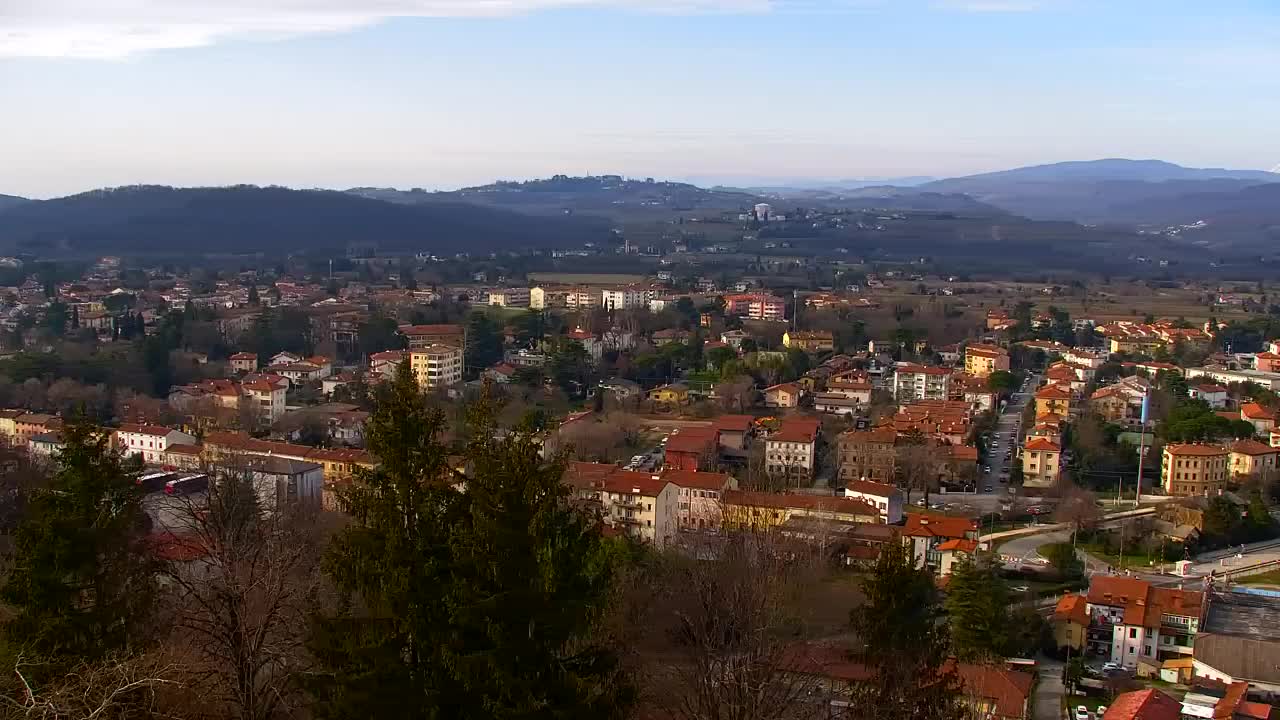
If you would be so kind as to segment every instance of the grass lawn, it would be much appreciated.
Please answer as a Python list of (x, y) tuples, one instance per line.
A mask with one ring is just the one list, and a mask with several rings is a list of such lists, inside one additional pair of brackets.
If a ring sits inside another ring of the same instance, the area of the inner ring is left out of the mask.
[(1273, 570), (1263, 573), (1242, 577), (1233, 581), (1240, 584), (1249, 585), (1267, 585), (1280, 586), (1280, 570)]
[(1156, 558), (1155, 565), (1151, 565), (1153, 558), (1144, 553), (1134, 554), (1125, 553), (1123, 558), (1118, 555), (1105, 552), (1104, 546), (1093, 543), (1080, 543), (1077, 547), (1095, 558), (1116, 568), (1127, 568), (1158, 569), (1161, 563)]

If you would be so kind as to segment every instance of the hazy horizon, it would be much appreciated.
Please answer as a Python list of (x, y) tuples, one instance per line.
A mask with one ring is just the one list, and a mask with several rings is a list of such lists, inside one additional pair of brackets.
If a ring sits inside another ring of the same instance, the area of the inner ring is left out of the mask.
[(1075, 0), (388, 0), (373, 8), (351, 0), (263, 0), (229, 5), (201, 0), (48, 0), (3, 11), (7, 30), (0, 32), (0, 88), (8, 102), (0, 123), (0, 193), (45, 199), (105, 186), (254, 184), (339, 188), (366, 186), (442, 189), (561, 174), (606, 174), (756, 185), (866, 177), (957, 176), (1067, 160), (1119, 157), (1156, 158), (1191, 167), (1272, 168), (1280, 158), (1273, 127), (1280, 101), (1280, 7), (1258, 0), (1217, 3)]

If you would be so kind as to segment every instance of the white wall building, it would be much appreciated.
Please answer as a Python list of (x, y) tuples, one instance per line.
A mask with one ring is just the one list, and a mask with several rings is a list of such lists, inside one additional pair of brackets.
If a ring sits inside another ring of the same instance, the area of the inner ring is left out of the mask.
[(193, 445), (197, 442), (195, 437), (180, 431), (161, 426), (134, 424), (123, 424), (116, 432), (117, 443), (126, 455), (139, 455), (147, 464), (161, 464), (169, 445)]

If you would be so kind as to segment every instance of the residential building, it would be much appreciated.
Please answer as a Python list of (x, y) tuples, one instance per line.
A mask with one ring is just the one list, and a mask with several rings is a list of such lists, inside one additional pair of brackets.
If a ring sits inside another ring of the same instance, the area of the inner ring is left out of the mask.
[(715, 428), (695, 427), (686, 427), (669, 436), (664, 450), (664, 468), (694, 472), (701, 470), (713, 470), (718, 463), (719, 449), (719, 433)]
[(857, 375), (852, 375), (848, 373), (841, 373), (830, 378), (826, 385), (826, 393), (843, 396), (847, 399), (855, 401), (860, 407), (870, 405), (873, 386), (869, 378), (864, 373)]
[(940, 367), (927, 366), (911, 363), (899, 363), (895, 369), (893, 384), (894, 395), (898, 400), (927, 399), (945, 400), (949, 397), (951, 370)]
[(1072, 397), (1071, 393), (1057, 386), (1048, 386), (1035, 393), (1036, 415), (1057, 415), (1067, 418), (1069, 414)]
[(1087, 632), (1091, 622), (1085, 597), (1077, 594), (1069, 594), (1060, 598), (1051, 617), (1051, 621), (1056, 647), (1070, 649), (1073, 654), (1080, 655), (1086, 648)]
[(283, 416), (286, 411), (286, 397), (290, 382), (282, 377), (278, 380), (266, 377), (252, 379), (248, 379), (240, 385), (240, 392), (248, 403), (254, 409), (261, 422), (265, 425), (272, 425)]
[(892, 483), (895, 477), (896, 452), (895, 448), (897, 433), (892, 427), (881, 427), (866, 431), (852, 430), (842, 433), (837, 440), (838, 466), (838, 475), (841, 482), (847, 484), (857, 481), (871, 481), (877, 483)]
[(125, 455), (138, 455), (145, 463), (155, 465), (164, 464), (168, 448), (172, 445), (192, 445), (196, 443), (195, 437), (177, 430), (161, 426), (125, 423), (115, 433), (116, 444)]
[(683, 384), (675, 383), (657, 387), (647, 392), (647, 396), (650, 401), (666, 407), (676, 407), (687, 404), (689, 400), (689, 387)]
[(269, 513), (286, 507), (290, 508), (305, 507), (320, 509), (323, 501), (324, 477), (324, 467), (316, 462), (278, 457), (257, 457), (246, 465), (258, 500), (258, 506)]
[(399, 365), (409, 358), (409, 351), (397, 350), (374, 352), (369, 357), (370, 374), (383, 379), (392, 379)]
[(1253, 684), (1245, 681), (1225, 682), (1206, 676), (1197, 676), (1194, 686), (1183, 696), (1180, 706), (1181, 717), (1190, 720), (1201, 718), (1219, 720), (1270, 720), (1275, 714), (1269, 701), (1275, 699), (1268, 693), (1254, 693), (1268, 700), (1263, 702), (1247, 699)]
[(745, 293), (725, 296), (725, 314), (743, 316), (753, 320), (786, 321), (786, 302), (781, 298), (762, 293)]
[(1046, 438), (1038, 437), (1027, 441), (1023, 449), (1023, 486), (1044, 488), (1057, 486), (1061, 470), (1061, 447), (1056, 443)]
[(1207, 378), (1217, 383), (1225, 385), (1250, 382), (1256, 383), (1267, 389), (1274, 391), (1280, 391), (1280, 372), (1267, 372), (1255, 370), (1233, 370), (1223, 367), (1209, 366), (1211, 367), (1191, 368), (1187, 369), (1185, 374), (1188, 380), (1199, 378)]
[(718, 442), (722, 454), (743, 457), (748, 450), (753, 434), (755, 417), (748, 415), (721, 415), (712, 419), (712, 426), (718, 433)]
[(1141, 410), (1144, 398), (1149, 391), (1149, 382), (1143, 378), (1133, 376), (1099, 389), (1092, 394), (1088, 401), (1088, 408), (1107, 422), (1132, 427), (1141, 426)]
[(832, 333), (827, 331), (798, 331), (792, 332), (788, 331), (783, 334), (783, 345), (788, 348), (796, 348), (807, 352), (830, 351), (834, 349), (834, 339)]
[(1182, 709), (1181, 703), (1158, 689), (1149, 688), (1123, 693), (1117, 696), (1107, 708), (1105, 713), (1096, 720), (1180, 720)]
[(880, 514), (880, 522), (895, 525), (901, 522), (903, 517), (903, 497), (901, 491), (893, 485), (865, 480), (852, 480), (847, 482), (843, 492), (843, 497), (862, 500), (877, 508)]
[(664, 548), (668, 542), (672, 541), (679, 528), (679, 491), (675, 484), (658, 476), (647, 473), (618, 470), (611, 473), (601, 481), (597, 490), (605, 522), (632, 537), (651, 543), (658, 549)]
[(853, 416), (867, 404), (856, 399), (852, 399), (842, 393), (818, 392), (813, 395), (814, 411), (821, 413), (835, 415), (842, 415)]
[(33, 436), (49, 434), (62, 428), (63, 424), (62, 420), (56, 416), (42, 413), (23, 413), (13, 420), (15, 428), (12, 443), (18, 446), (26, 446)]
[(574, 288), (565, 293), (565, 307), (572, 309), (593, 309), (599, 307), (602, 297), (602, 293), (598, 289), (582, 288)]
[(458, 384), (462, 381), (464, 356), (462, 347), (440, 344), (433, 344), (418, 347), (410, 351), (410, 367), (420, 389), (426, 392), (432, 392)]
[(757, 492), (731, 490), (724, 493), (724, 522), (730, 527), (759, 529), (780, 527), (794, 519), (799, 518), (847, 523), (878, 523), (880, 516), (878, 509), (862, 500), (840, 497), (799, 494)]
[(654, 289), (635, 286), (629, 286), (621, 288), (605, 289), (601, 292), (601, 307), (607, 310), (626, 310), (648, 308), (650, 301), (655, 297)]
[(590, 331), (578, 327), (566, 334), (566, 338), (570, 341), (579, 343), (595, 363), (599, 363), (603, 357), (604, 345), (600, 337)]
[[(954, 560), (957, 552), (963, 552), (967, 548), (970, 553), (976, 549), (980, 529), (975, 521), (969, 518), (908, 512), (901, 533), (904, 544), (910, 549), (916, 567), (926, 567), (940, 575), (946, 574)], [(955, 540), (969, 541), (964, 544), (954, 543), (945, 550), (940, 546)]]
[(985, 378), (997, 371), (1008, 371), (1010, 367), (1010, 357), (1008, 351), (999, 346), (979, 344), (972, 344), (965, 347), (965, 373), (980, 378)]
[(1140, 659), (1155, 661), (1192, 655), (1195, 636), (1200, 628), (1204, 598), (1201, 592), (1153, 586), (1147, 581), (1129, 577), (1100, 574), (1093, 574), (1086, 598), (1091, 621), (1088, 635), (1090, 650), (1130, 669), (1136, 668)]
[(529, 308), (531, 304), (531, 292), (529, 288), (501, 288), (488, 291), (488, 305), (493, 306), (521, 308)]
[(1188, 393), (1190, 397), (1203, 401), (1214, 409), (1221, 409), (1226, 407), (1228, 398), (1228, 389), (1215, 383), (1188, 384)]
[(249, 373), (258, 371), (258, 357), (256, 353), (244, 352), (238, 352), (230, 356), (229, 361), (230, 367), (233, 372)]
[(786, 478), (790, 482), (806, 482), (811, 480), (815, 467), (819, 421), (813, 418), (802, 418), (795, 417), (785, 419), (778, 430), (765, 439), (765, 468), (769, 476)]
[(803, 394), (802, 388), (795, 383), (783, 383), (766, 388), (763, 392), (766, 407), (779, 408), (793, 408), (798, 407), (799, 401)]
[(433, 325), (408, 325), (400, 327), (399, 332), (406, 337), (411, 350), (424, 348), (431, 345), (449, 345), (466, 350), (465, 326), (453, 324), (435, 324)]
[(737, 488), (736, 480), (728, 474), (712, 472), (694, 472), (683, 470), (665, 468), (659, 477), (674, 484), (678, 493), (677, 521), (680, 529), (706, 531), (720, 529), (723, 520), (724, 494)]
[(1252, 439), (1245, 439), (1234, 443), (1229, 446), (1229, 459), (1228, 470), (1233, 482), (1240, 483), (1249, 477), (1277, 471), (1280, 454), (1280, 449)]
[(1228, 478), (1229, 453), (1226, 448), (1212, 445), (1171, 443), (1165, 446), (1162, 453), (1161, 474), (1165, 494), (1185, 497), (1201, 495), (1206, 496), (1216, 495), (1223, 489)]
[(1240, 412), (1241, 419), (1254, 425), (1257, 435), (1261, 437), (1269, 437), (1270, 433), (1276, 426), (1276, 413), (1255, 402), (1250, 402), (1241, 405)]

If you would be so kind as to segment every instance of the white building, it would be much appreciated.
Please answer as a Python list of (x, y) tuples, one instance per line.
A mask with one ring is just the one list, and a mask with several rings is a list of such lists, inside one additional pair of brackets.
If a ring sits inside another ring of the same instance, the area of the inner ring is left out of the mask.
[(849, 482), (843, 492), (844, 497), (860, 499), (876, 507), (880, 513), (881, 522), (895, 525), (903, 520), (903, 497), (901, 492), (896, 486), (864, 480), (854, 480)]
[(504, 288), (488, 291), (488, 305), (493, 306), (525, 308), (531, 307), (531, 290), (527, 288)]
[(908, 363), (899, 363), (895, 369), (893, 389), (896, 399), (901, 400), (935, 399), (946, 400), (949, 396), (951, 369)]
[(807, 421), (796, 418), (785, 421), (780, 429), (768, 437), (765, 442), (765, 464), (767, 474), (776, 477), (784, 477), (802, 480), (812, 478), (815, 466), (818, 420)]
[(1129, 577), (1097, 574), (1092, 577), (1086, 599), (1090, 622), (1088, 641), (1090, 649), (1127, 668), (1136, 668), (1140, 659), (1155, 662), (1176, 658), (1191, 658), (1201, 618), (1203, 593), (1199, 592), (1152, 586), (1149, 582)]
[(125, 455), (138, 455), (147, 464), (162, 464), (165, 452), (172, 445), (195, 445), (197, 441), (194, 436), (164, 426), (134, 424), (128, 423), (121, 426), (116, 432), (117, 444)]
[(247, 470), (258, 499), (258, 506), (269, 513), (284, 508), (310, 507), (316, 509), (321, 507), (324, 482), (323, 466), (314, 462), (272, 456), (249, 458)]
[(657, 475), (621, 470), (612, 473), (600, 483), (598, 494), (605, 522), (620, 529), (629, 536), (648, 542), (660, 549), (673, 539), (679, 528), (679, 489), (675, 484)]
[(460, 383), (463, 375), (463, 352), (461, 348), (440, 344), (435, 344), (410, 351), (410, 367), (419, 387), (426, 392), (431, 392)]
[(652, 289), (630, 286), (622, 288), (603, 289), (601, 295), (601, 307), (607, 310), (625, 310), (647, 308), (656, 295)]
[(1187, 369), (1185, 373), (1188, 380), (1203, 378), (1225, 385), (1237, 383), (1253, 382), (1273, 391), (1280, 391), (1280, 373), (1254, 370), (1232, 370), (1224, 368), (1205, 367)]

